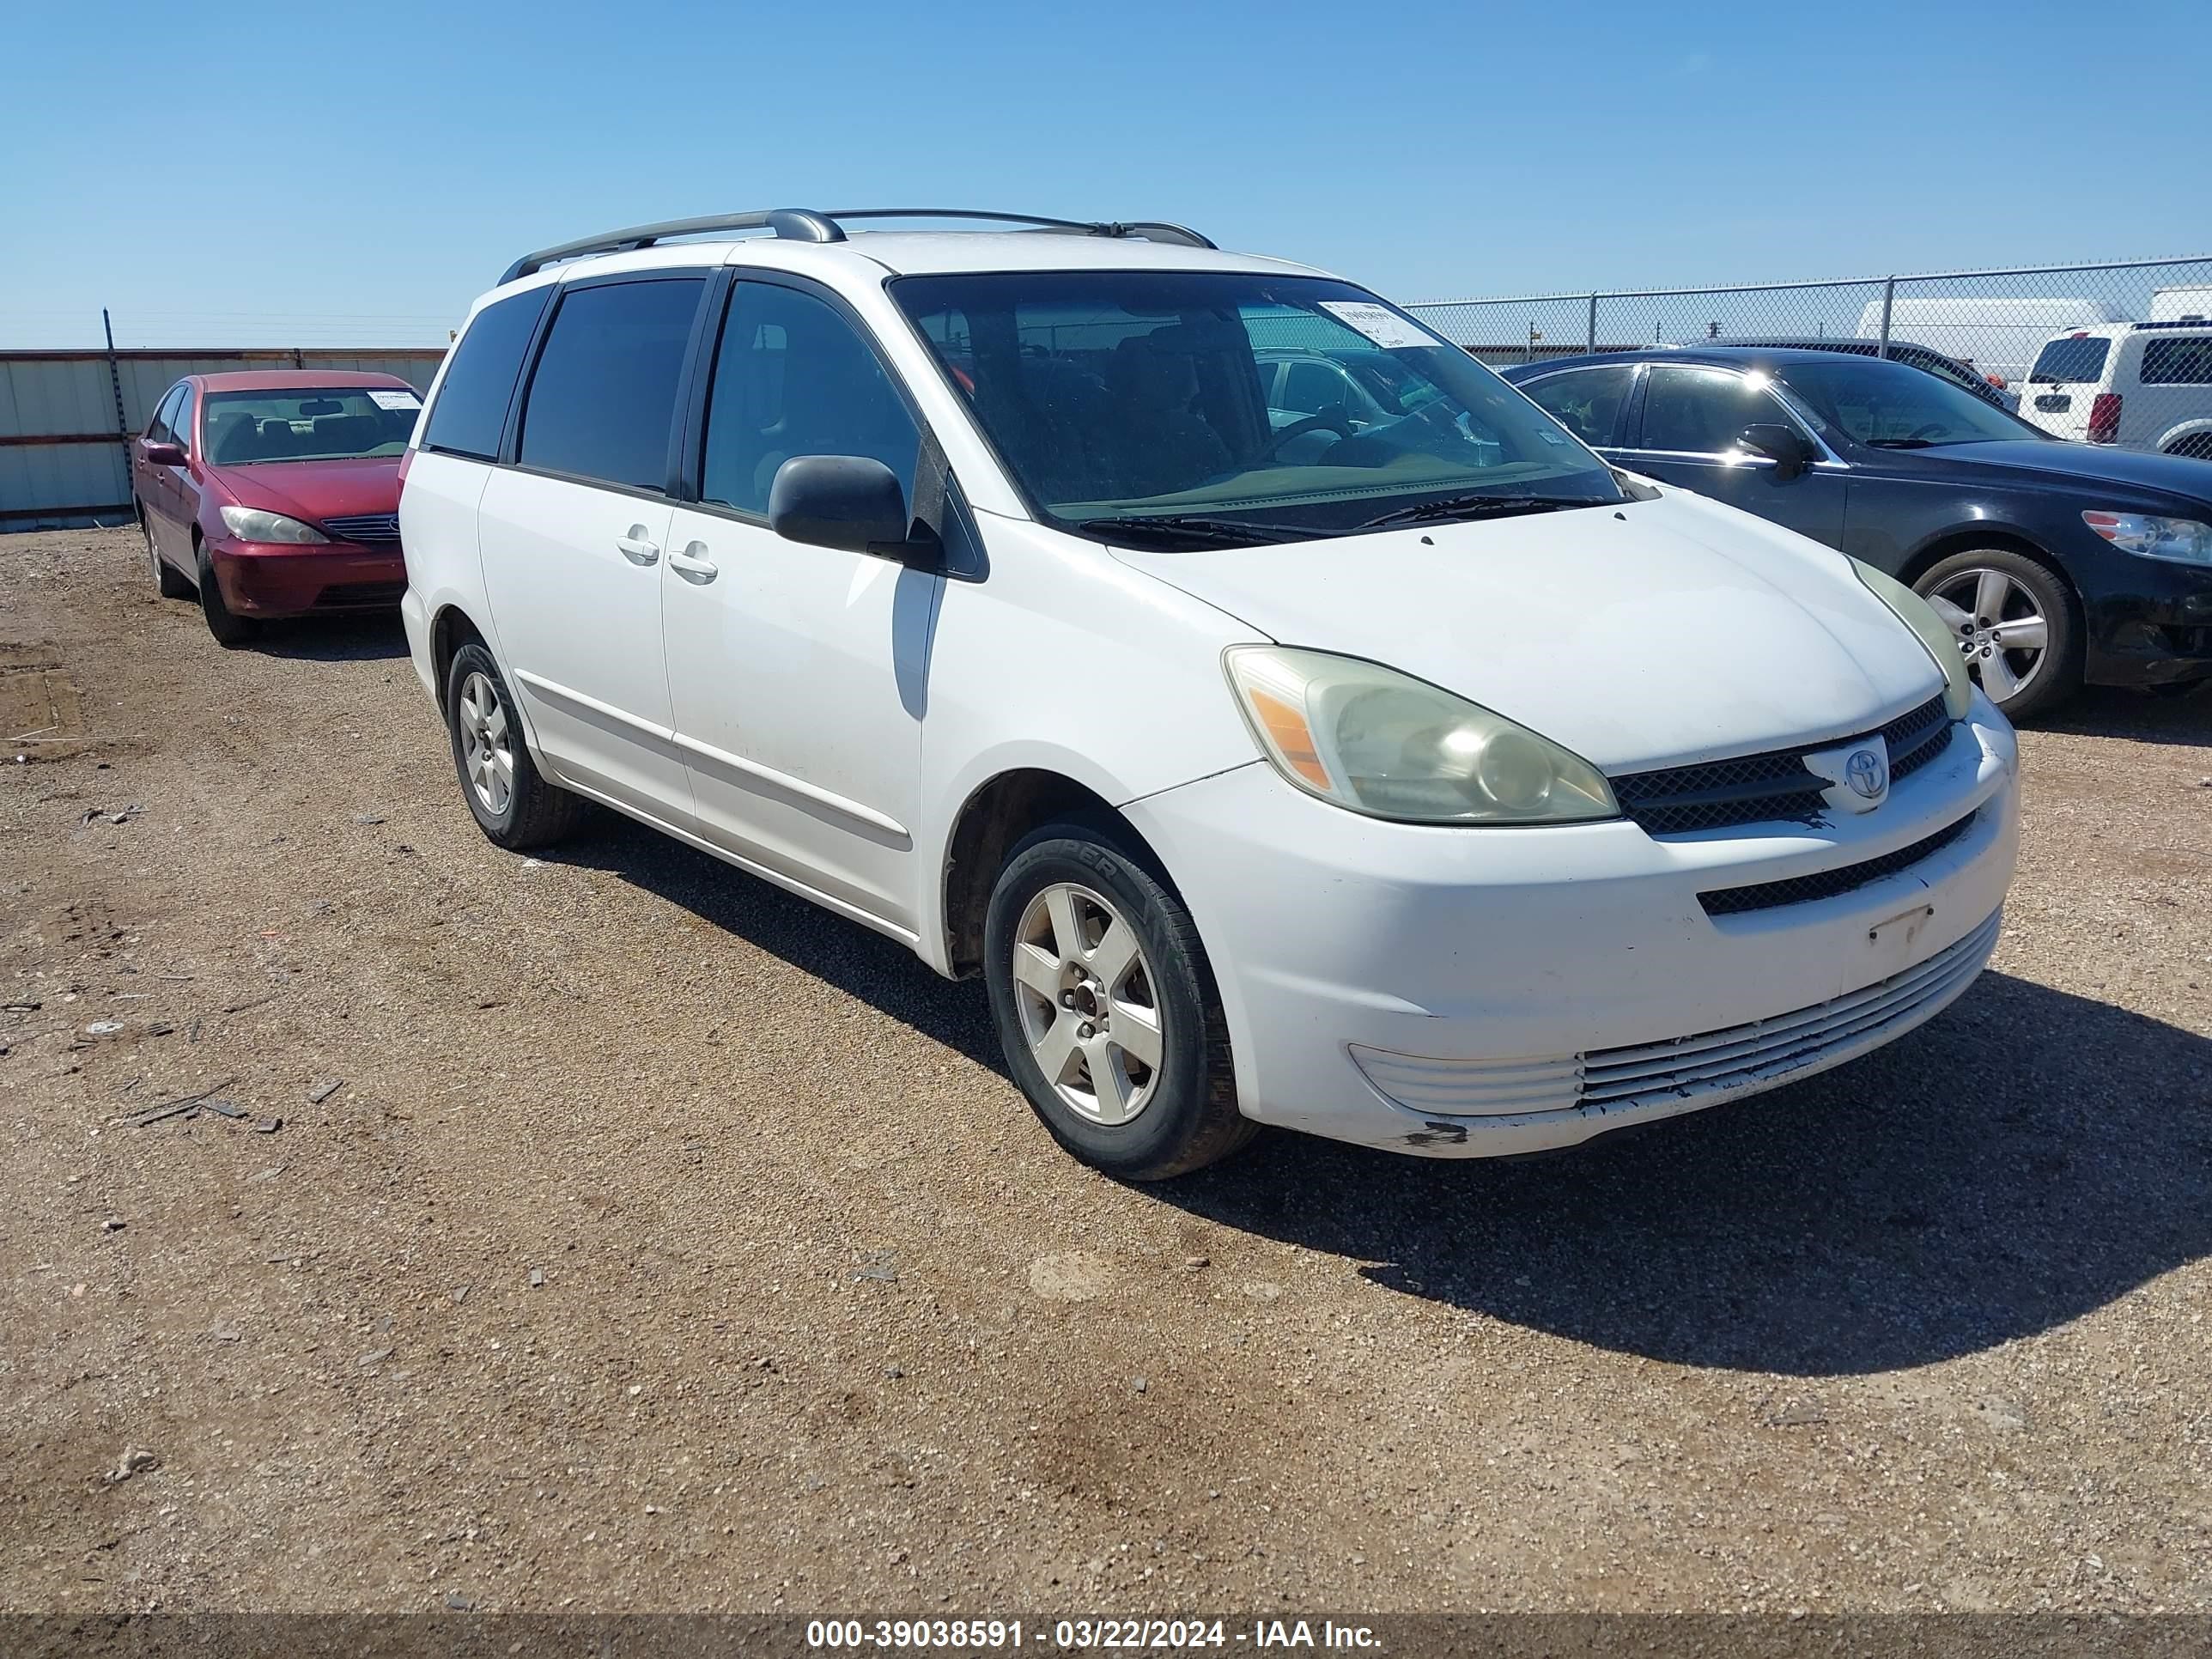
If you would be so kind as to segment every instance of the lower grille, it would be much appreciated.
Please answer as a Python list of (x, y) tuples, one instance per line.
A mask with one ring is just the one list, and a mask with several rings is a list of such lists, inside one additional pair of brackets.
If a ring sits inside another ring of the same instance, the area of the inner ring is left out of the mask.
[(1710, 917), (1814, 901), (1847, 893), (1918, 863), (1965, 835), (1977, 816), (1972, 813), (1917, 842), (1863, 862), (1812, 874), (1761, 884), (1699, 892), (1698, 902)]
[(1823, 793), (1828, 784), (1803, 764), (1805, 752), (1838, 747), (1878, 734), (1886, 741), (1893, 783), (1940, 755), (1952, 731), (1941, 694), (1881, 727), (1875, 732), (1745, 757), (1624, 775), (1609, 780), (1626, 816), (1655, 836), (1765, 822), (1811, 821), (1826, 811)]
[(1606, 1113), (1694, 1100), (1705, 1096), (1771, 1086), (1802, 1072), (1832, 1065), (1878, 1045), (1946, 1006), (1977, 976), (1996, 941), (2002, 917), (1998, 911), (1970, 933), (1926, 960), (1877, 983), (1793, 1012), (1671, 1040), (1558, 1056), (1490, 1060), (1431, 1060), (1353, 1046), (1352, 1054), (1376, 1090), (1402, 1108), (1429, 1117), (1506, 1117), (1575, 1109)]
[(322, 589), (315, 602), (316, 608), (336, 608), (397, 605), (405, 592), (405, 581), (331, 584)]
[(1669, 1098), (1678, 1099), (1774, 1080), (1875, 1043), (1948, 1001), (1978, 973), (1998, 936), (2001, 911), (1964, 938), (1923, 962), (1876, 984), (1794, 1013), (1664, 1042), (1590, 1052), (1584, 1056), (1582, 1104), (1614, 1108)]
[(325, 518), (319, 522), (334, 539), (359, 544), (396, 542), (400, 538), (398, 514), (395, 511), (390, 513), (348, 515)]

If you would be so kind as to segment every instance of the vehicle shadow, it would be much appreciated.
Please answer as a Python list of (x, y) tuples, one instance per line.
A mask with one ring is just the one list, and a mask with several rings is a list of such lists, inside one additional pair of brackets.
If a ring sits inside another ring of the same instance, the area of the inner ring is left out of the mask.
[(1467, 1164), (1414, 1163), (1285, 1135), (1256, 1157), (1161, 1189), (1167, 1200), (1218, 1222), (1361, 1262), (1364, 1275), (1393, 1289), (1612, 1350), (1692, 1365), (1807, 1376), (1859, 1374), (1934, 1363), (2035, 1334), (2095, 1309), (2212, 1249), (2212, 1040), (2119, 1008), (1992, 972), (1935, 1022), (1870, 1057), (1806, 1083), (1543, 1158)]
[(546, 860), (604, 871), (672, 903), (863, 1001), (1003, 1077), (1006, 1073), (981, 981), (949, 981), (926, 966), (907, 946), (615, 813), (596, 811), (589, 830), (537, 854)]
[(2061, 733), (2120, 738), (2142, 742), (2186, 744), (2212, 744), (2212, 682), (2169, 696), (2124, 688), (2086, 688), (2049, 719), (2034, 722), (2033, 728)]
[[(1363, 1276), (1397, 1291), (1613, 1350), (1686, 1364), (1802, 1376), (1851, 1375), (1929, 1364), (2036, 1334), (2097, 1308), (2212, 1249), (2212, 1040), (2107, 1004), (1990, 972), (1954, 1007), (1886, 1050), (1811, 1081), (1537, 1159), (1420, 1160), (1289, 1133), (1270, 1134), (1225, 1165), (1136, 1192), (1143, 1200), (1357, 1263)], [(981, 984), (945, 982), (900, 945), (611, 814), (603, 826), (544, 856), (616, 873), (1005, 1075)]]
[(248, 647), (275, 658), (320, 661), (387, 660), (409, 655), (408, 641), (397, 610), (389, 612), (360, 613), (284, 619), (266, 623)]

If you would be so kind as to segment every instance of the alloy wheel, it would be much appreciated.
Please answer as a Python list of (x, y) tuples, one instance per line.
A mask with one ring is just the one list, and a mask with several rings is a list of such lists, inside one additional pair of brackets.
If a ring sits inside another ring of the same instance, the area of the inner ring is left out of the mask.
[(463, 769), (480, 803), (495, 817), (504, 815), (514, 795), (514, 769), (512, 725), (495, 684), (484, 672), (471, 672), (463, 684), (456, 710), (463, 750)]
[(2044, 673), (2049, 652), (2050, 627), (2036, 593), (2026, 584), (2001, 570), (1971, 567), (1954, 573), (1925, 596), (1955, 638), (1968, 667), (1992, 700), (2002, 703), (2019, 697)]
[(1063, 1103), (1086, 1119), (1108, 1127), (1130, 1122), (1152, 1102), (1160, 1079), (1164, 1047), (1159, 999), (1152, 970), (1132, 923), (1097, 891), (1074, 883), (1055, 883), (1040, 890), (1028, 904), (1014, 933), (1012, 975), (1024, 1036), (1046, 1080)]

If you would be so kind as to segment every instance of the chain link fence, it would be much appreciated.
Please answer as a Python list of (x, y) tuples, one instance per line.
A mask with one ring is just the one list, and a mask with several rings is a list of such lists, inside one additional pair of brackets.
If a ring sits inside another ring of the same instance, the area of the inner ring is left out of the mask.
[(1896, 358), (1972, 386), (2054, 436), (2212, 459), (2212, 255), (2163, 260), (1877, 276), (1852, 280), (1482, 298), (1413, 304), (1406, 308), (1486, 362), (1501, 366), (1584, 353), (1711, 344), (1803, 345)]

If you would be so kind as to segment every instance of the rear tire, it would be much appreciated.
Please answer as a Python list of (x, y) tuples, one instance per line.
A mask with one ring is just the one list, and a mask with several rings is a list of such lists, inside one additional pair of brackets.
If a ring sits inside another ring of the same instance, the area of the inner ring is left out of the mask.
[(992, 1011), (1011, 1074), (1049, 1133), (1072, 1156), (1120, 1180), (1158, 1181), (1188, 1173), (1228, 1157), (1252, 1140), (1260, 1127), (1238, 1111), (1225, 1019), (1196, 927), (1182, 901), (1107, 830), (1063, 822), (1038, 830), (1014, 848), (994, 888), (984, 924), (985, 972)]
[[(1974, 678), (1999, 709), (2015, 723), (2048, 714), (2072, 698), (2082, 683), (2082, 653), (2075, 597), (2066, 579), (2039, 560), (2003, 547), (1958, 552), (1936, 562), (1911, 585), (1931, 603), (1951, 630)], [(2040, 641), (2033, 647), (2007, 646), (2007, 641)]]
[(202, 549), (198, 558), (198, 591), (201, 609), (211, 635), (226, 648), (235, 649), (251, 642), (259, 635), (260, 624), (253, 619), (238, 616), (228, 607), (209, 557)]
[(2212, 459), (2212, 433), (2196, 433), (2177, 441), (2166, 449), (2166, 453), (2186, 458)]
[(457, 651), (447, 670), (444, 699), (452, 751), (464, 799), (488, 840), (506, 849), (520, 850), (548, 845), (571, 833), (585, 813), (588, 803), (544, 779), (530, 754), (514, 699), (488, 649), (471, 641)]

